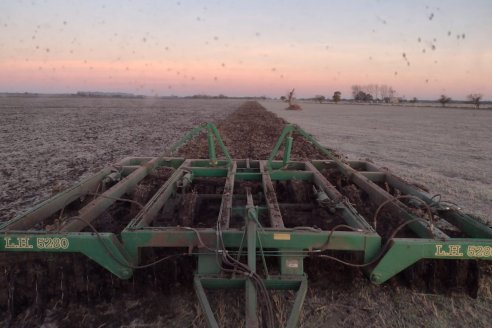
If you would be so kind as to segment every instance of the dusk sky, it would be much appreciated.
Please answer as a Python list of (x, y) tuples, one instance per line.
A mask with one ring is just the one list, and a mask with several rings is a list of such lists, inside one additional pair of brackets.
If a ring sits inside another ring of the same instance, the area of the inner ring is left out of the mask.
[(401, 97), (436, 100), (443, 93), (455, 99), (464, 99), (469, 93), (482, 93), (487, 101), (492, 99), (492, 1), (227, 1), (55, 1), (0, 1), (0, 92), (33, 92), (52, 93), (86, 91), (123, 92), (164, 96), (168, 95), (223, 94), (230, 96), (265, 96), (279, 97), (295, 86), (299, 97), (309, 97), (319, 94), (330, 96), (338, 89), (343, 97), (351, 98), (350, 85), (375, 83), (391, 85)]

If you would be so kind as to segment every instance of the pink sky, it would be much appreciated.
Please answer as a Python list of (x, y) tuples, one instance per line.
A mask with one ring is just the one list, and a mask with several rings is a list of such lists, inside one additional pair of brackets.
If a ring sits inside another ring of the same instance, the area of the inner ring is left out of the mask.
[(195, 2), (180, 2), (170, 5), (153, 2), (132, 3), (111, 1), (106, 3), (92, 2), (70, 6), (63, 2), (52, 0), (46, 4), (0, 3), (0, 92), (44, 92), (113, 91), (155, 95), (223, 94), (232, 96), (251, 95), (281, 96), (289, 89), (295, 87), (300, 97), (308, 97), (320, 94), (330, 96), (339, 89), (343, 96), (350, 99), (350, 85), (375, 83), (390, 85), (405, 98), (437, 99), (442, 92), (456, 99), (464, 99), (468, 93), (482, 93), (486, 99), (492, 99), (492, 87), (488, 80), (492, 73), (492, 28), (488, 18), (492, 13), (492, 5), (486, 1), (477, 1), (472, 9), (465, 1), (454, 2), (446, 7), (439, 7), (431, 2), (411, 2), (399, 4), (388, 2), (335, 2), (328, 6), (323, 2), (310, 2), (305, 5), (294, 1), (282, 2), (283, 6), (265, 5), (260, 2), (242, 3), (219, 2), (207, 7)]

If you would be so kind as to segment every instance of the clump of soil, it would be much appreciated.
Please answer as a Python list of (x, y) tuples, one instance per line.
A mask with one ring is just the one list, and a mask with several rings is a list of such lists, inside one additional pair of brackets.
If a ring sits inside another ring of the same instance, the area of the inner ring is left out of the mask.
[(291, 104), (293, 105), (289, 105), (286, 109), (287, 110), (302, 110), (301, 106), (297, 104)]

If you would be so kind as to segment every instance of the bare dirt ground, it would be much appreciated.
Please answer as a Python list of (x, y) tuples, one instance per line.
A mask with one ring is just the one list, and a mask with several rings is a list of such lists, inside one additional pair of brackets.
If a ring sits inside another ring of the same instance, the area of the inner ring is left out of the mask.
[[(81, 174), (128, 155), (159, 155), (170, 142), (166, 142), (166, 133), (176, 140), (182, 132), (204, 120), (216, 120), (231, 109), (240, 106), (237, 102), (217, 102), (181, 100), (163, 101), (158, 106), (148, 105), (145, 120), (137, 114), (143, 100), (118, 100), (85, 99), (87, 113), (79, 118), (71, 111), (66, 111), (63, 121), (58, 113), (75, 102), (71, 99), (62, 100), (49, 110), (43, 110), (35, 100), (8, 100), (6, 105), (0, 98), (2, 121), (0, 133), (9, 132), (7, 140), (13, 140), (10, 146), (2, 144), (2, 157), (6, 149), (10, 149), (10, 167), (16, 164), (16, 174), (11, 178), (20, 180), (24, 189), (18, 189), (14, 198), (20, 203), (12, 203), (2, 197), (0, 204), (9, 213), (28, 208), (36, 199), (29, 195), (44, 193), (40, 198), (45, 198), (59, 179), (64, 184), (77, 180)], [(0, 322), (3, 326), (86, 327), (204, 327), (205, 321), (193, 291), (189, 263), (186, 259), (172, 263), (166, 263), (148, 270), (137, 271), (131, 281), (120, 281), (105, 271), (97, 268), (88, 260), (80, 258), (79, 271), (63, 263), (50, 269), (50, 280), (37, 281), (22, 262), (0, 274), (0, 283), (6, 287), (0, 295), (0, 308), (6, 314)], [(492, 313), (492, 286), (489, 278), (480, 285), (478, 298), (473, 299), (465, 293), (447, 290), (437, 293), (409, 284), (399, 276), (380, 286), (373, 285), (357, 270), (323, 260), (307, 259), (306, 270), (310, 279), (309, 289), (301, 319), (301, 327), (345, 326), (350, 327), (460, 327), (464, 326), (481, 327), (489, 326)], [(280, 131), (283, 121), (256, 107), (251, 111), (256, 119), (247, 120), (247, 108), (233, 114), (232, 124), (222, 123), (218, 127), (229, 149), (238, 149), (234, 156), (249, 157), (259, 153), (268, 153), (276, 130)], [(242, 311), (235, 310), (241, 302), (244, 293), (229, 295), (221, 301), (221, 292), (212, 300), (218, 318), (224, 319), (224, 327), (243, 326)], [(38, 131), (45, 131), (36, 138), (53, 151), (40, 160), (28, 154), (33, 150), (23, 145), (24, 125), (30, 126), (30, 134), (35, 141)], [(59, 170), (45, 164), (50, 160), (73, 157), (80, 153), (86, 154), (90, 160), (62, 166), (65, 173), (57, 176)], [(85, 137), (91, 133), (79, 135), (79, 139), (64, 140), (65, 148), (45, 142), (45, 137), (54, 144), (62, 134), (67, 138), (78, 131), (80, 126), (99, 135), (95, 140)], [(274, 296), (274, 301), (280, 310), (277, 319), (282, 322), (289, 311), (282, 306), (282, 296)], [(155, 135), (158, 140), (124, 145), (119, 140), (130, 141), (145, 135)], [(112, 105), (107, 105), (112, 115), (106, 115), (102, 101), (121, 101), (124, 115)], [(98, 147), (104, 160), (98, 161), (99, 156), (91, 157), (94, 151), (90, 147), (100, 138), (107, 141)], [(126, 136), (135, 128), (136, 122), (147, 124), (147, 131), (134, 132), (133, 138)], [(36, 174), (30, 176), (32, 169), (44, 171), (40, 174), (46, 181), (42, 186), (36, 185)], [(74, 120), (70, 130), (50, 123)], [(108, 128), (106, 122), (119, 114), (120, 119), (114, 128)], [(485, 265), (483, 275), (490, 278), (492, 269)], [(235, 134), (240, 128), (240, 120), (245, 122), (239, 137)], [(12, 121), (12, 117), (23, 117), (24, 123)], [(295, 155), (302, 157), (310, 154), (308, 149)], [(74, 272), (81, 272), (73, 282), (66, 277), (73, 277)], [(12, 272), (20, 278), (12, 284)], [(263, 137), (244, 137), (257, 132)], [(42, 270), (42, 262), (37, 262), (34, 268)], [(11, 117), (9, 123), (4, 125), (3, 117)], [(85, 124), (84, 118), (92, 118), (91, 124)], [(27, 174), (28, 179), (19, 179), (20, 174)], [(310, 132), (315, 132), (306, 125), (301, 126)], [(197, 142), (199, 152), (205, 148)], [(33, 165), (28, 161), (34, 158), (37, 162)], [(24, 107), (31, 113), (23, 115)], [(29, 122), (38, 118), (42, 123)], [(190, 154), (198, 148), (188, 148)], [(15, 183), (11, 183), (8, 188), (16, 188)], [(54, 106), (48, 101), (43, 106)], [(34, 115), (39, 110), (45, 115)], [(79, 148), (79, 143), (90, 149)], [(28, 193), (32, 187), (39, 189)], [(336, 146), (329, 142), (324, 143), (330, 146)], [(243, 146), (237, 147), (239, 141)]]
[(457, 203), (467, 211), (491, 220), (492, 206), (492, 111), (484, 110), (430, 107), (388, 106), (341, 104), (325, 104), (301, 103), (303, 111), (286, 111), (286, 103), (275, 101), (265, 101), (260, 103), (269, 110), (290, 122), (299, 125), (314, 135), (322, 144), (335, 149), (353, 159), (369, 159), (379, 166), (388, 168), (404, 178), (415, 181), (428, 187), (432, 193), (440, 193), (444, 199)]

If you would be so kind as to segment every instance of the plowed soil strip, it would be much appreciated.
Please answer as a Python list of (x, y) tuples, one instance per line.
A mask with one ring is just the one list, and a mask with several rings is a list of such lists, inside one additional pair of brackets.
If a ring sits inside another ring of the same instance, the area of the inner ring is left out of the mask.
[[(268, 158), (284, 127), (288, 122), (268, 111), (257, 102), (251, 101), (243, 104), (235, 111), (229, 115), (217, 125), (220, 134), (232, 158), (241, 159), (260, 159), (264, 160)], [(327, 157), (320, 153), (312, 144), (308, 142), (300, 135), (294, 134), (293, 136), (294, 140), (291, 158), (300, 160), (311, 159), (322, 159)], [(206, 138), (197, 137), (179, 150), (179, 155), (188, 158), (208, 158), (208, 147)], [(282, 147), (278, 155), (279, 157), (282, 153)]]

